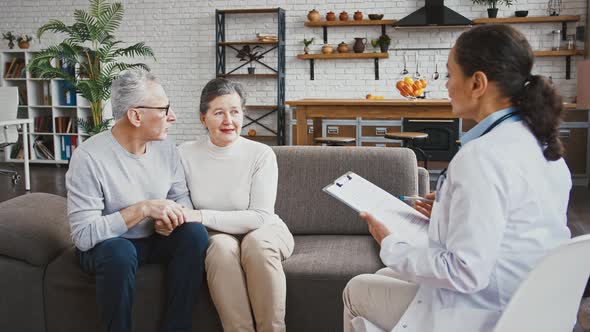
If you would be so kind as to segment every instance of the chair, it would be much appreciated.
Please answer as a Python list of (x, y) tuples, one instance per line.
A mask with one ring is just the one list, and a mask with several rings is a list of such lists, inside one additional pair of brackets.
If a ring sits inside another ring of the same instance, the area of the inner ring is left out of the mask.
[(356, 139), (352, 137), (316, 137), (315, 139), (314, 137), (314, 142), (320, 144), (325, 144), (329, 146), (345, 146), (352, 143), (356, 142)]
[(504, 311), (493, 332), (531, 331), (540, 332), (571, 332), (575, 325), (578, 308), (590, 271), (590, 261), (586, 258), (590, 250), (590, 234), (571, 239), (565, 244), (555, 249), (545, 256), (529, 274), (516, 291)]
[[(5, 148), (8, 146), (16, 143), (18, 139), (18, 134), (17, 127), (22, 125), (23, 140), (22, 140), (24, 155), (25, 187), (25, 190), (30, 191), (29, 166), (28, 125), (32, 123), (32, 119), (17, 119), (18, 109), (18, 87), (2, 87), (0, 90), (0, 126), (3, 130), (0, 136), (0, 148)], [(0, 169), (0, 175), (7, 175), (12, 177), (13, 185), (20, 180), (20, 176), (15, 170)]]
[(428, 160), (428, 156), (425, 151), (416, 145), (417, 140), (418, 141), (424, 140), (428, 137), (428, 133), (418, 132), (387, 132), (384, 137), (390, 139), (401, 140), (404, 146), (414, 151), (417, 155), (417, 157), (419, 153), (424, 162), (424, 168), (428, 169), (427, 164)]

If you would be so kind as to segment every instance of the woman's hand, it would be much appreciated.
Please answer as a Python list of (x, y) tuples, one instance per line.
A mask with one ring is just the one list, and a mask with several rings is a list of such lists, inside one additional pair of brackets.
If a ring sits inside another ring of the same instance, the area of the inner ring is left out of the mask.
[(381, 245), (382, 240), (386, 237), (392, 233), (381, 223), (377, 220), (370, 214), (366, 212), (361, 212), (360, 217), (367, 222), (370, 233), (377, 242)]
[[(433, 202), (432, 202), (415, 201), (413, 206), (416, 210), (424, 215), (429, 219), (430, 219), (433, 205)], [(435, 192), (432, 192), (424, 196), (424, 198), (434, 201), (435, 199)]]
[(159, 234), (164, 236), (168, 236), (172, 233), (173, 229), (172, 229), (162, 220), (157, 220), (154, 222), (154, 226), (155, 232)]

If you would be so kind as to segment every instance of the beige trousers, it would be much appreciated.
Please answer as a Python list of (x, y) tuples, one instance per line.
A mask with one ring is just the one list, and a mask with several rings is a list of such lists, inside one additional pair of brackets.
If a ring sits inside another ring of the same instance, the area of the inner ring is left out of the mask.
[(363, 274), (355, 277), (349, 281), (343, 292), (344, 310), (344, 332), (354, 332), (351, 322), (353, 318), (360, 316), (368, 320), (385, 331), (390, 331), (394, 327), (405, 312), (417, 293), (418, 285), (396, 278), (397, 277), (391, 269), (387, 268), (383, 268), (374, 274)]
[(281, 262), (292, 254), (294, 246), (294, 239), (286, 226), (282, 223), (267, 225), (243, 235), (238, 236), (209, 230), (209, 244), (205, 261), (208, 285), (213, 302), (221, 319), (224, 331), (285, 331), (286, 281)]

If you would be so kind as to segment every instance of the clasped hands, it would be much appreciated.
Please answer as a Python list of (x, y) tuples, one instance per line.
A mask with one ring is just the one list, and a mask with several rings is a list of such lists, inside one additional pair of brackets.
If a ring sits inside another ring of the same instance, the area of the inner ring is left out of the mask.
[[(381, 245), (382, 240), (386, 237), (392, 233), (385, 225), (376, 219), (370, 214), (367, 212), (361, 212), (359, 216), (366, 221), (369, 229), (370, 233), (377, 242)], [(414, 201), (413, 207), (419, 212), (426, 216), (430, 220), (433, 203), (431, 202)], [(434, 201), (435, 199), (435, 192), (425, 195), (424, 198)]]
[(169, 200), (150, 200), (145, 202), (143, 209), (144, 217), (148, 217), (153, 219), (155, 232), (164, 236), (169, 236), (175, 228), (187, 222), (201, 222), (202, 219), (200, 211), (186, 208), (176, 202)]

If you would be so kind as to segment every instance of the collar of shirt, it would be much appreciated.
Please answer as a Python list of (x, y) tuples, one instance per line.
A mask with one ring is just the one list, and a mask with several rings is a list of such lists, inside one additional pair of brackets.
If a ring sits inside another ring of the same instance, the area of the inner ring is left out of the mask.
[[(496, 121), (507, 114), (512, 113), (518, 110), (514, 107), (511, 107), (494, 112), (486, 117), (475, 126), (467, 132), (461, 137), (461, 144), (464, 146), (469, 142), (479, 137)], [(521, 119), (519, 115), (516, 115), (511, 117), (504, 120), (503, 122), (515, 122)]]

